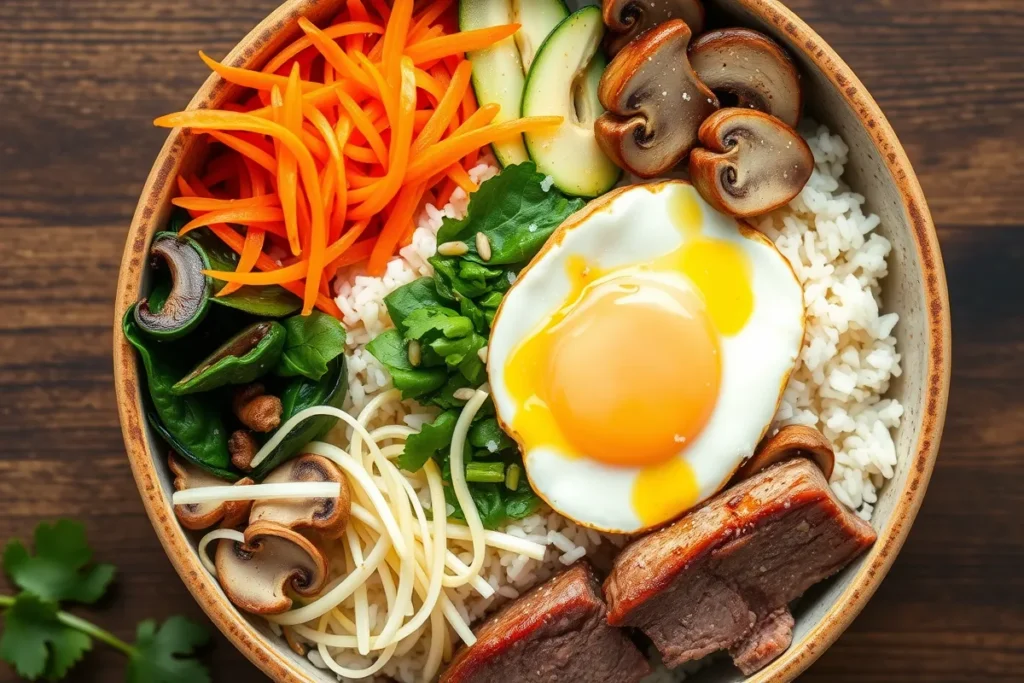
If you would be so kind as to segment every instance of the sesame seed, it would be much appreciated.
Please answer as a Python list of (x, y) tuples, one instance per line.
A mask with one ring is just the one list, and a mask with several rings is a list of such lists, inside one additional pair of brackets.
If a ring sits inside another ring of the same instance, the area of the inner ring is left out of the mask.
[(491, 260), (492, 252), (490, 243), (485, 233), (481, 232), (477, 232), (475, 240), (476, 244), (476, 248), (481, 259), (486, 262)]

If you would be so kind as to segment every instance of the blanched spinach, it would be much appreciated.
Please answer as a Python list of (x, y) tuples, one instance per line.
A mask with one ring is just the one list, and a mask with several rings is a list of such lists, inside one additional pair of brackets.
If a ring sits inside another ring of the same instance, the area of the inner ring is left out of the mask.
[(329, 315), (314, 310), (309, 316), (296, 315), (283, 320), (283, 326), (286, 331), (286, 339), (280, 359), (275, 371), (280, 376), (303, 376), (317, 381), (327, 373), (330, 362), (344, 352), (346, 337), (345, 330), (340, 321)]
[(401, 391), (403, 398), (412, 398), (419, 399), (444, 386), (448, 378), (447, 370), (443, 367), (435, 368), (414, 367), (409, 360), (407, 344), (399, 330), (393, 329), (380, 334), (368, 343), (366, 348), (387, 368), (392, 377), (395, 387)]
[(135, 321), (133, 308), (128, 310), (122, 322), (122, 328), (126, 339), (136, 349), (143, 366), (149, 399), (146, 411), (148, 419), (158, 433), (180, 455), (219, 478), (234, 481), (241, 476), (232, 465), (227, 446), (228, 435), (217, 404), (209, 395), (177, 396), (171, 389), (182, 373), (160, 344), (145, 339)]

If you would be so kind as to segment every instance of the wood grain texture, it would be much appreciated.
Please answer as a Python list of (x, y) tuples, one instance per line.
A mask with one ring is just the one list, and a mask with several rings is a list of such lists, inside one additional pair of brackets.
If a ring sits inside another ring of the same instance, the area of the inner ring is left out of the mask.
[[(201, 48), (219, 57), (275, 5), (277, 0), (4, 0), (0, 5), (0, 354), (0, 537), (28, 537), (37, 520), (67, 515), (85, 520), (100, 558), (116, 562), (121, 570), (114, 597), (95, 611), (96, 619), (128, 638), (139, 619), (182, 613), (203, 618), (163, 554), (142, 511), (123, 453), (111, 379), (111, 302), (124, 236), (146, 173), (166, 134), (151, 127), (153, 117), (182, 107), (207, 74), (195, 52)], [(1024, 681), (1024, 426), (1024, 188), (1018, 160), (1024, 139), (1024, 4), (1019, 0), (789, 0), (792, 6), (849, 62), (887, 113), (917, 169), (940, 230), (953, 306), (954, 379), (941, 455), (922, 512), (893, 569), (861, 617), (801, 680), (843, 683)], [(217, 681), (258, 681), (262, 676), (220, 637), (208, 656)], [(77, 682), (123, 680), (119, 655), (97, 650), (68, 679)], [(13, 674), (0, 664), (0, 681), (14, 681)]]

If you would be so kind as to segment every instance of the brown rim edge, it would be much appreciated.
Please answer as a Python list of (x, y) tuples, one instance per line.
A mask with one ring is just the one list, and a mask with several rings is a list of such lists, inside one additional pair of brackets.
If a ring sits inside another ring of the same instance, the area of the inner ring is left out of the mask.
[[(935, 230), (920, 185), (905, 153), (888, 121), (857, 77), (824, 40), (778, 0), (736, 0), (787, 37), (821, 70), (857, 115), (870, 136), (898, 188), (917, 249), (926, 290), (928, 333), (927, 381), (920, 433), (901, 500), (848, 587), (811, 631), (765, 669), (747, 680), (759, 682), (793, 680), (821, 655), (850, 624), (876, 590), (902, 546), (922, 502), (936, 457), (947, 403), (950, 375), (950, 318), (945, 276)], [(155, 461), (146, 439), (140, 401), (136, 360), (120, 332), (121, 318), (138, 297), (146, 250), (162, 195), (170, 193), (169, 183), (196, 141), (177, 128), (168, 137), (148, 177), (130, 227), (120, 269), (115, 306), (113, 355), (115, 387), (125, 447), (143, 503), (158, 537), (174, 567), (206, 614), (239, 650), (265, 673), (281, 683), (307, 683), (310, 679), (270, 641), (260, 634), (221, 594), (201, 564), (159, 484)], [(331, 0), (288, 0), (251, 31), (225, 58), (225, 63), (246, 67), (258, 62), (279, 42), (294, 32), (297, 16), (304, 15), (316, 20), (327, 14), (336, 3)], [(204, 83), (188, 107), (199, 108), (228, 99), (232, 90), (215, 74)]]

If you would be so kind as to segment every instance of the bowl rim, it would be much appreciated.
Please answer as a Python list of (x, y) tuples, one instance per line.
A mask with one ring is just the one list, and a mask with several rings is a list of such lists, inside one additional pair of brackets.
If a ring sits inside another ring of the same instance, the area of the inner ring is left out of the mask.
[[(852, 70), (814, 30), (778, 0), (731, 0), (785, 36), (824, 75), (849, 106), (872, 141), (901, 196), (902, 207), (917, 250), (925, 291), (927, 338), (925, 397), (919, 435), (901, 494), (874, 544), (848, 585), (809, 632), (770, 665), (747, 679), (758, 683), (793, 680), (813, 663), (845, 630), (875, 592), (904, 543), (923, 500), (936, 458), (945, 416), (950, 379), (950, 317), (945, 275), (936, 232), (922, 189), (903, 148), (882, 111)], [(159, 213), (159, 198), (194, 145), (182, 128), (171, 130), (148, 176), (130, 226), (120, 267), (115, 304), (113, 347), (115, 389), (122, 432), (131, 468), (149, 519), (171, 563), (203, 610), (239, 651), (269, 676), (280, 683), (309, 683), (309, 678), (281, 647), (259, 632), (223, 595), (203, 567), (159, 482), (155, 456), (146, 438), (136, 358), (121, 332), (121, 318), (139, 296), (153, 218)], [(223, 63), (242, 67), (259, 58), (275, 38), (294, 31), (298, 16), (326, 15), (337, 3), (321, 0), (286, 0), (241, 40), (226, 57)], [(213, 73), (203, 84), (187, 108), (200, 108), (229, 95), (232, 89)]]

